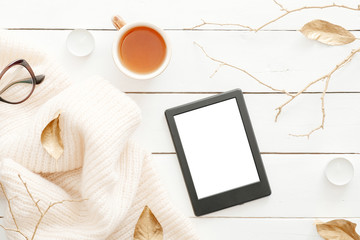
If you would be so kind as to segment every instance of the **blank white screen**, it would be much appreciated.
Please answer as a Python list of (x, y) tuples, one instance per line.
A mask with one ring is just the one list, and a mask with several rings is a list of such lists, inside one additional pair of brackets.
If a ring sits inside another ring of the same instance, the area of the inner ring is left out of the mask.
[(235, 98), (204, 107), (174, 116), (178, 131), (198, 197), (200, 199), (226, 191), (254, 183), (260, 181), (243, 124), (236, 100)]

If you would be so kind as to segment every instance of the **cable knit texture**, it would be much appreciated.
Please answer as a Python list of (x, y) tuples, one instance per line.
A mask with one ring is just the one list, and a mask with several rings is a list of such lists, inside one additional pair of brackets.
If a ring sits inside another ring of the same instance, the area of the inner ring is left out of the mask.
[[(13, 211), (20, 229), (24, 234), (30, 237), (40, 216), (39, 212), (27, 193), (17, 174), (27, 183), (30, 191), (43, 210), (52, 202), (71, 199), (88, 199), (78, 203), (66, 203), (55, 206), (47, 213), (38, 229), (35, 240), (111, 240), (132, 239), (135, 226), (138, 218), (145, 205), (150, 207), (164, 228), (164, 240), (197, 239), (188, 221), (172, 207), (164, 190), (152, 167), (151, 155), (147, 153), (130, 138), (140, 122), (140, 110), (131, 99), (100, 77), (96, 77), (74, 83), (70, 82), (64, 72), (49, 56), (13, 39), (21, 39), (4, 30), (0, 35), (0, 69), (12, 61), (21, 58), (26, 59), (34, 70), (35, 74), (44, 74), (46, 77), (43, 83), (37, 86), (32, 96), (24, 104), (14, 105), (0, 103), (0, 157), (2, 158), (0, 170), (1, 181), (11, 201)], [(57, 160), (53, 159), (43, 148), (40, 141), (42, 131), (59, 110), (61, 112), (60, 125), (64, 148), (64, 154)], [(3, 225), (8, 228), (16, 228), (7, 208)], [(17, 232), (6, 232), (10, 240), (23, 239)]]

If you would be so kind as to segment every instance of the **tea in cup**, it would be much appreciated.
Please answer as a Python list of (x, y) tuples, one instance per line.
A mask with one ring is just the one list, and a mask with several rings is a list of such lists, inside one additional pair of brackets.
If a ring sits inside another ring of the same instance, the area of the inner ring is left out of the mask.
[(112, 20), (115, 27), (119, 30), (113, 45), (113, 58), (118, 68), (125, 74), (130, 77), (137, 79), (149, 79), (155, 77), (165, 70), (170, 60), (171, 52), (169, 41), (164, 31), (155, 25), (145, 22), (139, 22), (127, 24), (119, 17), (115, 16)]

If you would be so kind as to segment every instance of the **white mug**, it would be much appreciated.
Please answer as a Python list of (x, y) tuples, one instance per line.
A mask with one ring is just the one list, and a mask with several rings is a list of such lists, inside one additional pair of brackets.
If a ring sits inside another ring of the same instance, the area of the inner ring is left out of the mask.
[[(168, 38), (164, 31), (160, 28), (150, 23), (145, 22), (125, 23), (120, 16), (114, 16), (112, 19), (113, 25), (120, 31), (118, 31), (113, 43), (113, 49), (112, 51), (113, 59), (116, 65), (120, 70), (122, 72), (126, 75), (132, 78), (137, 79), (149, 79), (153, 78), (157, 76), (165, 70), (170, 61), (171, 56), (171, 52), (170, 43)], [(166, 53), (165, 58), (161, 65), (157, 69), (152, 72), (143, 74), (134, 72), (125, 67), (121, 61), (119, 56), (118, 51), (119, 44), (124, 34), (125, 34), (131, 29), (137, 27), (141, 27), (141, 26), (150, 28), (156, 31), (164, 40), (166, 47)]]

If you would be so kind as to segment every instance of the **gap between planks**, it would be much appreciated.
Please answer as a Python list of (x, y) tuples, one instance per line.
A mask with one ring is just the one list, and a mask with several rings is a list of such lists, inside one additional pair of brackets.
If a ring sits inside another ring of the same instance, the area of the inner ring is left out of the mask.
[(346, 216), (338, 217), (245, 217), (227, 216), (202, 216), (198, 217), (194, 216), (189, 216), (189, 218), (196, 219), (271, 219), (269, 220), (286, 219), (300, 220), (304, 219), (307, 220), (326, 219), (340, 219), (338, 218), (345, 219), (359, 219), (360, 217), (344, 217)]
[[(197, 29), (177, 28), (164, 28), (165, 31), (205, 31), (203, 32), (210, 31), (230, 31), (249, 32), (253, 32), (253, 31), (246, 29), (239, 29), (235, 28), (221, 29), (214, 28), (202, 29)], [(33, 31), (31, 30), (38, 31), (65, 31), (74, 30), (74, 28), (24, 28), (18, 27), (20, 28), (5, 28), (3, 29), (12, 30), (22, 30), (29, 31), (27, 30)], [(262, 29), (258, 31), (261, 32), (295, 32), (300, 30), (292, 29)], [(87, 30), (92, 31), (117, 31), (116, 29), (108, 28), (86, 28)], [(349, 31), (355, 32), (360, 31), (360, 29), (350, 29)]]
[[(178, 91), (180, 92), (172, 91), (160, 91), (144, 92), (140, 92), (135, 91), (131, 92), (124, 92), (127, 94), (219, 94), (224, 92), (211, 91), (205, 92), (195, 92), (197, 91), (190, 92), (185, 91), (187, 92)], [(267, 95), (265, 94), (272, 95), (277, 95), (275, 94), (281, 95), (285, 95), (284, 93), (280, 92), (246, 92), (246, 91), (242, 93), (244, 94), (253, 95), (259, 94), (260, 95)], [(359, 94), (360, 92), (360, 91), (330, 91), (326, 93), (329, 94)], [(322, 94), (322, 92), (304, 92), (301, 94)], [(295, 94), (298, 92), (288, 92), (291, 94)]]
[[(360, 152), (260, 152), (261, 155), (355, 155), (360, 154)], [(152, 152), (153, 155), (172, 155), (177, 154), (174, 152)]]

